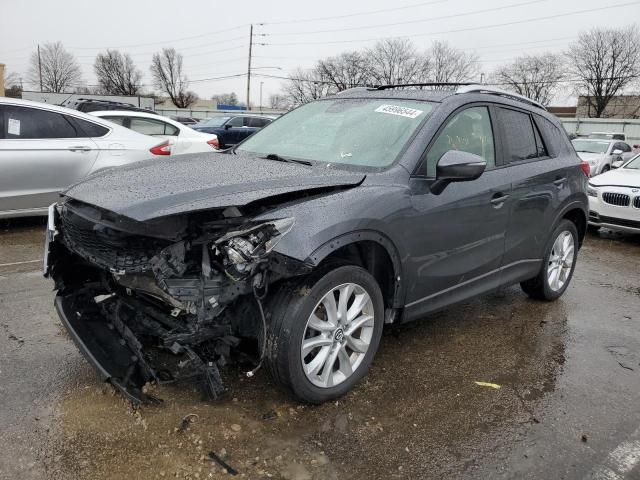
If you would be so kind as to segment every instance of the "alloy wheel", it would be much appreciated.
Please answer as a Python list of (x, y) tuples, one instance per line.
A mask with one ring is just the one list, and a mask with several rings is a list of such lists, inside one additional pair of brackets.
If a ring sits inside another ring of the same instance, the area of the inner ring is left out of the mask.
[(354, 283), (345, 283), (332, 289), (323, 296), (308, 318), (301, 347), (302, 366), (308, 380), (317, 387), (329, 388), (337, 385), (349, 378), (361, 364), (371, 344), (374, 326), (374, 311), (372, 299), (364, 288)]
[(548, 284), (550, 289), (557, 292), (563, 288), (570, 275), (574, 259), (575, 243), (573, 235), (568, 231), (564, 231), (559, 234), (554, 243), (548, 260), (547, 275)]

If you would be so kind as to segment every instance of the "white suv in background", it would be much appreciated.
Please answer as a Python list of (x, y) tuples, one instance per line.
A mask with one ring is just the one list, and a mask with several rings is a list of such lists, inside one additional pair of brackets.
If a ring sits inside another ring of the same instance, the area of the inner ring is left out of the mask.
[(133, 131), (79, 111), (42, 103), (10, 98), (0, 97), (0, 218), (46, 215), (50, 204), (57, 201), (60, 192), (90, 174), (112, 167), (128, 164), (158, 155), (166, 155), (158, 147), (159, 140)]
[(166, 148), (173, 155), (193, 153), (211, 152), (219, 149), (218, 137), (214, 134), (198, 132), (189, 127), (169, 118), (154, 114), (135, 111), (115, 110), (90, 112), (91, 114), (143, 134), (166, 140)]

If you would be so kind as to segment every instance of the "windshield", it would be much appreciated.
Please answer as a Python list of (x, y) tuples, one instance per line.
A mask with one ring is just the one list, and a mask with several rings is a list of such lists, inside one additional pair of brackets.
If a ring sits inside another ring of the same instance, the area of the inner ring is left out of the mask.
[(209, 119), (203, 120), (202, 122), (198, 123), (198, 126), (207, 127), (219, 127), (223, 126), (225, 122), (229, 120), (232, 117), (228, 116), (220, 116), (216, 117), (213, 117)]
[(623, 168), (628, 169), (633, 169), (640, 170), (640, 155), (637, 155), (624, 165)]
[(583, 140), (573, 140), (572, 142), (576, 152), (597, 153), (606, 153), (608, 149), (611, 142), (603, 142)]
[(284, 116), (252, 136), (238, 147), (239, 151), (249, 152), (264, 156), (271, 154), (287, 157), (328, 163), (380, 168), (386, 167), (393, 163), (404, 146), (418, 127), (431, 113), (433, 106), (429, 102), (389, 99), (341, 99), (340, 98), (309, 103)]

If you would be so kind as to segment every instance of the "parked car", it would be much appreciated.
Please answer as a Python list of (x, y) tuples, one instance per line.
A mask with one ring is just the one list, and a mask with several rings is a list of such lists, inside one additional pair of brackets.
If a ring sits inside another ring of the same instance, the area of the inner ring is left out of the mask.
[(614, 140), (603, 140), (584, 138), (579, 138), (572, 141), (573, 146), (580, 158), (588, 163), (590, 168), (590, 176), (594, 176), (606, 172), (615, 167), (614, 162), (629, 160), (633, 155), (632, 149), (626, 142)]
[(637, 155), (617, 170), (611, 171), (590, 180), (588, 190), (590, 212), (589, 217), (589, 225), (595, 228), (603, 227), (633, 233), (640, 233), (640, 155)]
[(0, 163), (2, 167), (0, 177), (0, 218), (16, 217), (47, 214), (47, 207), (56, 200), (63, 189), (93, 173), (112, 167), (128, 164), (160, 154), (157, 149), (159, 141), (78, 111), (52, 105), (9, 98), (0, 98)]
[(626, 136), (624, 133), (614, 132), (594, 132), (589, 134), (587, 138), (595, 139), (616, 140), (626, 141)]
[(485, 86), (468, 86), (450, 90), (355, 89), (301, 106), (212, 161), (209, 155), (190, 155), (103, 173), (68, 189), (60, 205), (51, 205), (44, 272), (55, 280), (57, 312), (76, 343), (103, 376), (134, 401), (152, 400), (141, 389), (146, 382), (200, 378), (206, 391), (214, 398), (224, 390), (219, 371), (239, 350), (260, 352), (255, 362), (264, 363), (277, 382), (303, 401), (319, 403), (344, 395), (366, 374), (380, 342), (383, 325), (414, 320), (458, 302), (503, 286), (519, 283), (528, 296), (555, 301), (568, 287), (588, 223), (587, 165), (579, 159), (557, 119), (532, 100)]
[(170, 116), (169, 118), (182, 124), (188, 126), (192, 126), (200, 122), (198, 121), (200, 120), (191, 117), (181, 116)]
[(226, 115), (213, 117), (197, 124), (193, 128), (198, 131), (217, 135), (220, 142), (220, 148), (227, 148), (236, 145), (248, 137), (269, 124), (277, 117), (274, 116), (247, 114), (242, 114), (238, 115)]
[(63, 102), (62, 106), (72, 109), (87, 113), (97, 111), (114, 110), (118, 110), (120, 111), (125, 110), (150, 113), (154, 113), (152, 111), (126, 103), (97, 99), (76, 98)]
[(219, 148), (218, 137), (214, 134), (202, 133), (171, 119), (154, 114), (148, 113), (128, 111), (98, 111), (91, 114), (135, 131), (138, 133), (168, 140), (171, 154), (176, 155), (189, 153), (210, 152)]

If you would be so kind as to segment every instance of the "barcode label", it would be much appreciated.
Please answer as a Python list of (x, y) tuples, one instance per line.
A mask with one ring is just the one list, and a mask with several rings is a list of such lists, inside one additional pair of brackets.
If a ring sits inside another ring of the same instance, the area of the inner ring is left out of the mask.
[(375, 109), (375, 113), (376, 112), (389, 114), (401, 116), (414, 119), (424, 112), (423, 111), (406, 107), (397, 106), (393, 105), (382, 105)]

